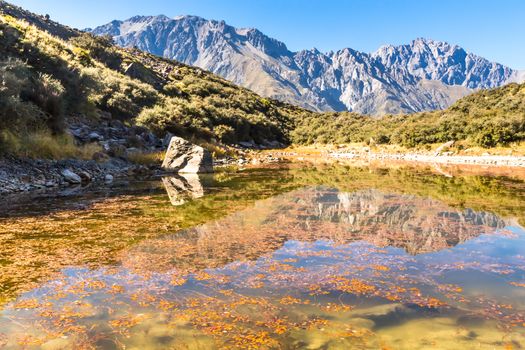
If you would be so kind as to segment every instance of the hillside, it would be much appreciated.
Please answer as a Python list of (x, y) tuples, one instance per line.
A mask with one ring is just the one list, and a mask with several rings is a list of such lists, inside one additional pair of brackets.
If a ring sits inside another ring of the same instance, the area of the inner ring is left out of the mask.
[(384, 45), (371, 54), (347, 48), (325, 53), (315, 49), (294, 52), (289, 50), (285, 44), (253, 28), (235, 28), (222, 21), (209, 20), (194, 16), (180, 16), (173, 18), (162, 16), (137, 16), (121, 21), (115, 21), (92, 30), (96, 35), (111, 35), (117, 44), (124, 47), (134, 47), (211, 71), (237, 84), (248, 88), (266, 97), (271, 97), (316, 111), (349, 111), (370, 115), (378, 115), (420, 112), (447, 108), (458, 99), (478, 89), (493, 88), (512, 82), (524, 81), (519, 72), (469, 52), (459, 46), (434, 40), (419, 38), (405, 45)]
[(0, 91), (0, 138), (2, 152), (20, 148), (20, 143), (25, 143), (35, 137), (25, 137), (34, 133), (63, 134), (72, 123), (79, 120), (94, 124), (108, 117), (130, 126), (136, 125), (148, 128), (161, 137), (168, 132), (195, 140), (231, 143), (253, 141), (259, 144), (275, 145), (289, 142), (288, 132), (292, 129), (293, 120), (307, 111), (276, 101), (263, 98), (248, 90), (237, 86), (211, 73), (173, 61), (132, 49), (122, 49), (114, 45), (106, 38), (99, 38), (67, 27), (0, 1), (0, 36), (0, 76), (2, 83)]
[[(160, 144), (150, 136), (152, 131), (159, 139), (170, 133), (185, 137), (202, 144), (235, 144), (243, 141), (273, 147), (289, 144), (371, 142), (381, 144), (398, 144), (409, 147), (463, 139), (465, 144), (491, 147), (523, 140), (525, 136), (525, 85), (513, 83), (500, 88), (480, 91), (461, 99), (444, 111), (424, 112), (408, 115), (388, 115), (378, 119), (350, 112), (334, 112), (318, 113), (260, 96), (209, 72), (135, 49), (125, 49), (114, 45), (108, 37), (97, 37), (59, 24), (0, 1), (0, 79), (0, 153), (32, 158), (90, 158), (100, 151), (120, 155), (130, 149), (143, 147), (150, 151)], [(115, 141), (118, 150), (106, 150), (98, 138), (85, 136), (105, 124), (104, 132), (114, 133), (117, 128), (122, 135)], [(426, 89), (432, 89), (434, 82), (428, 81)]]
[(319, 115), (313, 114), (299, 121), (297, 126), (292, 135), (293, 142), (302, 144), (321, 143), (334, 143), (369, 142), (380, 144), (397, 144), (409, 147), (447, 142), (452, 140), (464, 142), (466, 146), (475, 145), (488, 148), (525, 140), (525, 84), (512, 83), (500, 88), (479, 91), (461, 99), (444, 111), (425, 112), (408, 115), (391, 115), (378, 119), (363, 116), (353, 113), (330, 113)]

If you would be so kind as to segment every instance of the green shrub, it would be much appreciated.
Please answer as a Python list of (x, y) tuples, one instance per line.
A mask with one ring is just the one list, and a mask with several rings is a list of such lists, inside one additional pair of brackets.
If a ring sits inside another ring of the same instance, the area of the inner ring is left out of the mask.
[(152, 86), (130, 78), (112, 70), (95, 67), (89, 67), (81, 69), (81, 77), (83, 78), (85, 89), (88, 99), (104, 110), (108, 111), (115, 117), (124, 119), (128, 119), (137, 116), (143, 108), (155, 104), (158, 98), (158, 93)]
[(118, 69), (121, 65), (123, 58), (115, 48), (113, 40), (110, 36), (98, 36), (88, 33), (82, 33), (81, 35), (72, 38), (68, 41), (77, 48), (76, 49), (75, 53), (84, 65), (92, 65), (92, 58), (102, 62), (109, 67), (113, 69)]
[(398, 144), (408, 147), (415, 147), (454, 140), (458, 141), (463, 140), (472, 145), (485, 147), (504, 146), (510, 143), (525, 140), (525, 84), (510, 84), (500, 88), (481, 91), (461, 99), (448, 109), (444, 111), (425, 112), (409, 115), (387, 116), (376, 118), (349, 113), (333, 113), (311, 114), (302, 119), (298, 119), (296, 127), (291, 134), (293, 142), (301, 144), (362, 142), (372, 138), (378, 143), (387, 143)]
[(47, 74), (38, 73), (34, 79), (33, 83), (30, 90), (27, 94), (27, 99), (39, 107), (47, 117), (46, 124), (53, 132), (61, 132), (64, 127), (64, 108), (63, 97), (65, 90), (61, 83)]
[(63, 128), (64, 107), (62, 100), (64, 89), (61, 83), (47, 74), (37, 73), (33, 73), (28, 65), (18, 60), (11, 59), (6, 61), (0, 62), (0, 129), (7, 129), (15, 131), (35, 130), (44, 126), (49, 126), (54, 132), (60, 132)]
[(232, 144), (236, 142), (238, 142), (237, 141), (234, 128), (228, 125), (225, 125), (221, 124), (214, 127), (213, 131), (216, 137), (222, 142), (228, 144)]

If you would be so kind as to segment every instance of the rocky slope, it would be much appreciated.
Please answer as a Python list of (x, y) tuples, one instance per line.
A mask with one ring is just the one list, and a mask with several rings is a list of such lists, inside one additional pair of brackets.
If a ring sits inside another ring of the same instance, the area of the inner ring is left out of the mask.
[(382, 47), (370, 54), (346, 48), (335, 52), (322, 53), (315, 49), (292, 52), (281, 42), (265, 35), (256, 29), (239, 29), (228, 25), (223, 21), (215, 21), (193, 16), (180, 16), (173, 19), (165, 16), (136, 16), (124, 21), (115, 21), (92, 30), (96, 35), (111, 35), (118, 45), (137, 48), (203, 68), (263, 95), (319, 111), (352, 111), (374, 115), (442, 109), (476, 89), (497, 87), (509, 82), (524, 81), (524, 74), (467, 52), (459, 46), (433, 40), (417, 39), (407, 45)]

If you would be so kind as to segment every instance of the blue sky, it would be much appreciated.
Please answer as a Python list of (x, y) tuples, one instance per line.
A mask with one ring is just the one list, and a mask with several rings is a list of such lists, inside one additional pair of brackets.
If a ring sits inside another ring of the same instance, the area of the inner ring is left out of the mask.
[(413, 38), (422, 37), (458, 44), (467, 50), (517, 69), (525, 69), (525, 0), (169, 0), (97, 0), (83, 1), (37, 0), (9, 0), (13, 3), (38, 13), (49, 13), (54, 20), (79, 28), (92, 27), (117, 19), (125, 19), (137, 14), (146, 15), (164, 14), (171, 17), (184, 14), (198, 15), (210, 19), (224, 20), (235, 27), (256, 27), (268, 35), (284, 42), (293, 51), (315, 47), (322, 51), (335, 50), (348, 47), (367, 52), (375, 51), (382, 44), (401, 44), (410, 42)]

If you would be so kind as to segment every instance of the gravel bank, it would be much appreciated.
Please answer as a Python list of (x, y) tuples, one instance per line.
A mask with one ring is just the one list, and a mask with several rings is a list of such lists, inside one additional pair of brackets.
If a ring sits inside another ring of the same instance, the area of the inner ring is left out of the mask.
[(381, 160), (390, 160), (414, 162), (434, 163), (441, 164), (446, 164), (494, 166), (517, 167), (525, 167), (525, 157), (521, 156), (499, 156), (493, 155), (471, 156), (449, 155), (434, 155), (412, 154), (408, 153), (404, 154), (371, 153), (371, 152), (360, 153), (331, 152), (328, 156), (338, 159), (358, 159)]

